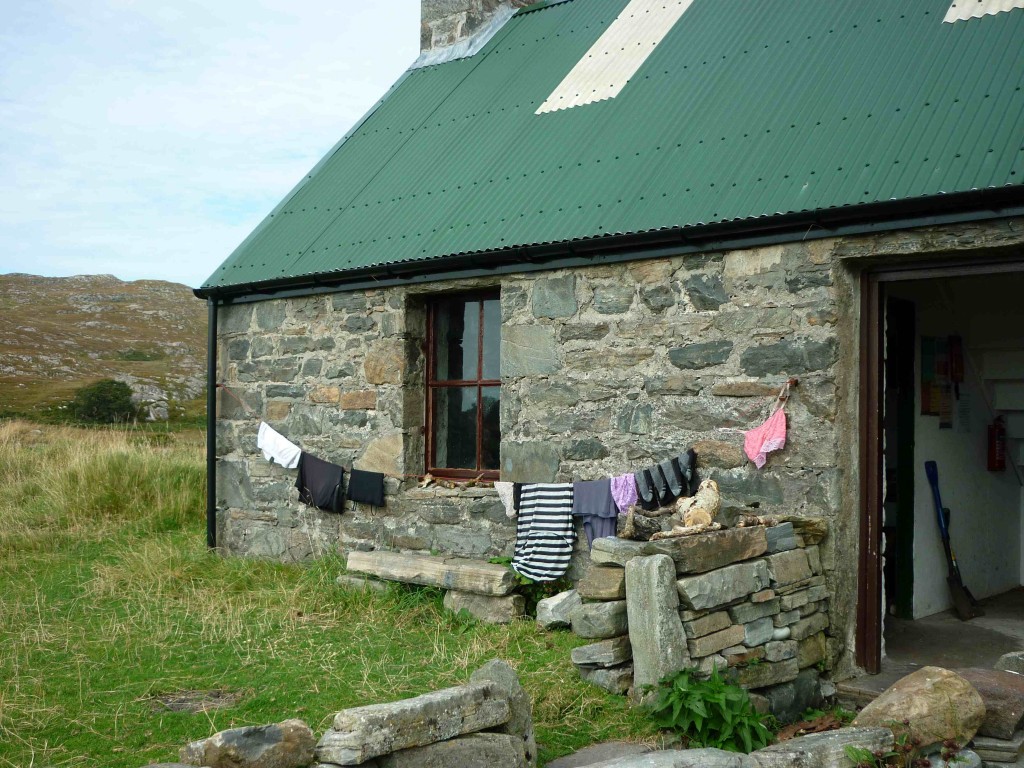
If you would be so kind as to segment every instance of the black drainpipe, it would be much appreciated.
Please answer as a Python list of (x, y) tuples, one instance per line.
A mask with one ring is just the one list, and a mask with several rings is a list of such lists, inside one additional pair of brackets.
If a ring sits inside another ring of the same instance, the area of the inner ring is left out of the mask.
[(208, 309), (207, 394), (206, 478), (207, 482), (206, 505), (207, 533), (207, 547), (212, 550), (217, 546), (216, 537), (216, 415), (217, 359), (217, 299), (212, 297), (207, 299)]

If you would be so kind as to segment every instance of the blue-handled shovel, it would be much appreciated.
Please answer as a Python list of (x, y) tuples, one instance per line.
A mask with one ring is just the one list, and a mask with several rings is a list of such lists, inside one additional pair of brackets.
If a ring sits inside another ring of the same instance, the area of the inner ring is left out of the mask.
[(940, 495), (937, 464), (935, 461), (925, 461), (925, 470), (932, 491), (940, 533), (946, 557), (948, 571), (947, 580), (956, 613), (963, 622), (985, 614), (963, 583), (961, 574), (953, 551), (951, 547), (949, 533), (949, 510), (943, 507)]

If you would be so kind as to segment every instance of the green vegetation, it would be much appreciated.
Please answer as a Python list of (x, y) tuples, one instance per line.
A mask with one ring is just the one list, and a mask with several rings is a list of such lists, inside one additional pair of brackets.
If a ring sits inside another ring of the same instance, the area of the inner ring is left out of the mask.
[(747, 692), (738, 686), (723, 680), (716, 667), (709, 680), (699, 680), (687, 669), (662, 679), (656, 689), (656, 696), (649, 706), (652, 717), (659, 727), (676, 732), (692, 747), (711, 747), (746, 753), (765, 746), (772, 741), (772, 735), (764, 723), (762, 716), (755, 712)]
[(131, 400), (131, 388), (125, 383), (110, 379), (103, 379), (97, 382), (84, 386), (77, 390), (70, 404), (71, 413), (80, 421), (107, 424), (129, 421), (134, 415), (136, 410)]
[[(570, 648), (585, 642), (566, 632), (546, 634), (528, 620), (499, 628), (443, 611), (439, 591), (393, 587), (385, 594), (342, 590), (333, 582), (342, 562), (331, 558), (304, 567), (220, 557), (205, 551), (203, 452), (199, 434), (175, 432), (155, 442), (133, 428), (90, 430), (0, 422), (0, 644), (0, 766), (105, 766), (123, 768), (174, 760), (183, 743), (229, 727), (301, 717), (320, 733), (341, 708), (392, 700), (463, 682), (481, 664), (494, 657), (510, 660), (531, 695), (543, 762), (600, 739), (655, 739), (655, 730), (643, 711), (580, 681), (569, 659)], [(177, 701), (198, 696), (230, 706), (180, 712)]]
[(163, 359), (167, 356), (159, 349), (155, 348), (145, 349), (131, 348), (117, 353), (116, 359), (131, 362), (150, 362)]

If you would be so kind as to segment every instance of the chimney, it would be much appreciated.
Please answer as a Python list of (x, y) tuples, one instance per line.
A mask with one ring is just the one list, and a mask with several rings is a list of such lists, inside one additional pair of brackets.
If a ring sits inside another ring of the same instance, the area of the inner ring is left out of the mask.
[(434, 63), (472, 55), (481, 48), (519, 8), (532, 4), (535, 0), (421, 0), (421, 59), (426, 63)]

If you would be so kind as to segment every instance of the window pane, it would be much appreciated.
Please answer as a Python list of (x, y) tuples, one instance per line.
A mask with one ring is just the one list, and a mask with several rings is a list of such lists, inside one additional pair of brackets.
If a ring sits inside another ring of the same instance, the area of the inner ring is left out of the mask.
[(481, 469), (499, 469), (500, 425), (500, 387), (482, 387), (482, 446)]
[(434, 465), (439, 468), (464, 469), (476, 469), (477, 419), (477, 387), (448, 387), (433, 389), (433, 407)]
[(484, 335), (483, 372), (482, 379), (500, 379), (500, 325), (501, 317), (500, 302), (497, 298), (484, 301)]
[(479, 301), (454, 298), (437, 301), (435, 312), (435, 379), (440, 380), (477, 380), (479, 329)]

